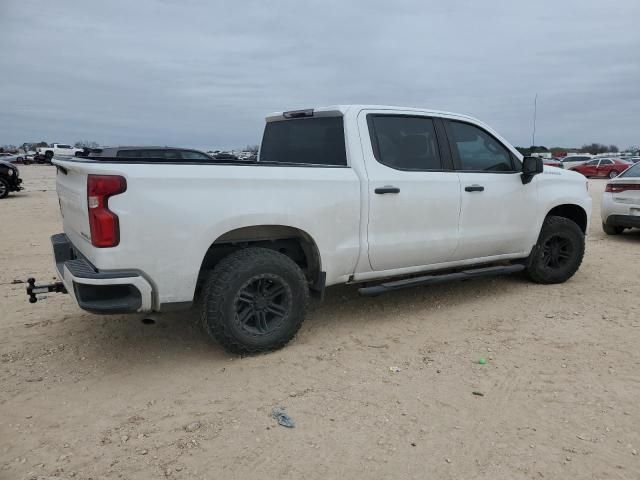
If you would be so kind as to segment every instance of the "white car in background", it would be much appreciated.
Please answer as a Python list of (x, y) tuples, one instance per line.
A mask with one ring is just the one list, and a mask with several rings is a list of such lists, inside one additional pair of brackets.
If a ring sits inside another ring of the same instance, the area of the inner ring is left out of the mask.
[(81, 148), (77, 148), (67, 144), (54, 143), (50, 146), (46, 147), (37, 147), (36, 152), (36, 156), (42, 156), (49, 163), (53, 157), (71, 157), (75, 156), (77, 152), (81, 152), (84, 150)]
[(610, 235), (620, 234), (627, 228), (640, 228), (640, 163), (636, 163), (617, 177), (609, 181), (602, 196), (601, 213), (603, 228), (604, 232)]
[(580, 165), (592, 159), (594, 157), (591, 155), (573, 155), (565, 157), (561, 160), (563, 169), (569, 169), (578, 165)]

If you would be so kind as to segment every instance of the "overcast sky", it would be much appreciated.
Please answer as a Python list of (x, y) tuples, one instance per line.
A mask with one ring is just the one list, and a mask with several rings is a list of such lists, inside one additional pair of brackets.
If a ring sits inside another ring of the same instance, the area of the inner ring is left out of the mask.
[(73, 142), (82, 138), (104, 144), (159, 144), (201, 148), (242, 146), (259, 142), (265, 115), (269, 112), (333, 104), (366, 103), (428, 107), (473, 115), (488, 123), (516, 145), (531, 145), (534, 94), (538, 93), (537, 144), (571, 146), (591, 142), (615, 143), (622, 147), (640, 143), (640, 0), (569, 0), (505, 1), (487, 0), (417, 1), (271, 0), (267, 1), (145, 0), (105, 1), (71, 0), (0, 0), (0, 144), (21, 144), (26, 141)]

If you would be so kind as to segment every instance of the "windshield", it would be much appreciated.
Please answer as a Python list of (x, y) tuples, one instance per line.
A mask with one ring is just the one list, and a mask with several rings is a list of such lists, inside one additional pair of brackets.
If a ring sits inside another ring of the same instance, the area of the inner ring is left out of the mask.
[(632, 166), (623, 172), (619, 177), (640, 177), (640, 163), (637, 163)]

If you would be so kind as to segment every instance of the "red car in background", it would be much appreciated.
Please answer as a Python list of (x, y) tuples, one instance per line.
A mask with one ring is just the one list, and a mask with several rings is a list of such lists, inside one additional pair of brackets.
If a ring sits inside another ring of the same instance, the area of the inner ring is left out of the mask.
[(563, 168), (563, 166), (562, 162), (558, 159), (554, 157), (550, 158), (542, 158), (543, 163), (544, 165), (551, 166), (559, 168)]
[(623, 160), (615, 158), (595, 158), (583, 164), (575, 166), (569, 169), (581, 173), (587, 177), (603, 177), (614, 178), (631, 166), (632, 164)]

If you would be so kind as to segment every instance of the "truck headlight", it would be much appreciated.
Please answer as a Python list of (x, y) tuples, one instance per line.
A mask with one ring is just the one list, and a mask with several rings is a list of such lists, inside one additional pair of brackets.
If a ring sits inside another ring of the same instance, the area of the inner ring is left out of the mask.
[(8, 175), (10, 176), (14, 175), (14, 173), (13, 169), (9, 169), (8, 171)]

